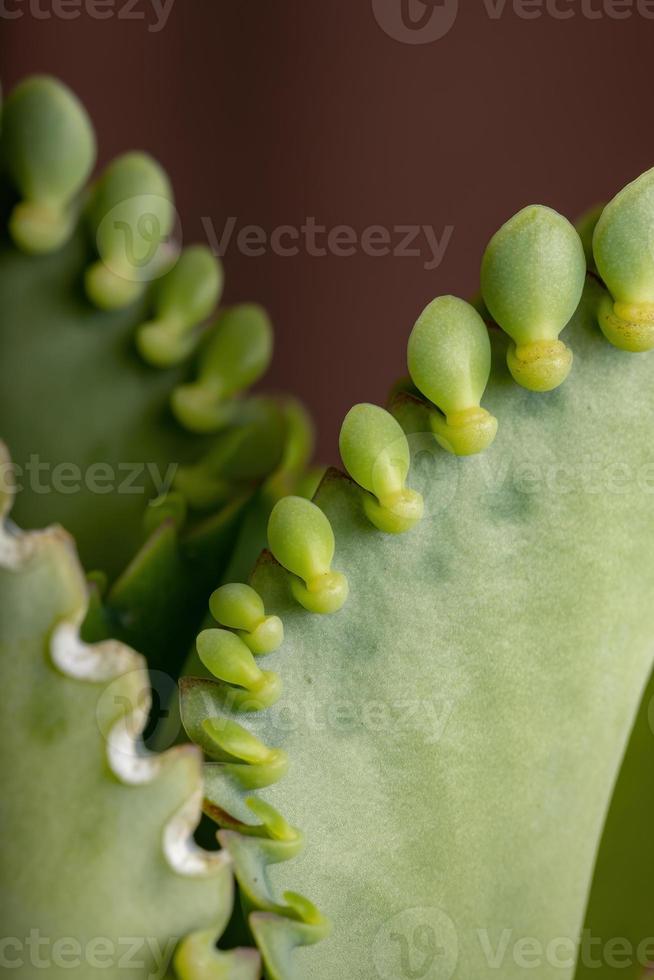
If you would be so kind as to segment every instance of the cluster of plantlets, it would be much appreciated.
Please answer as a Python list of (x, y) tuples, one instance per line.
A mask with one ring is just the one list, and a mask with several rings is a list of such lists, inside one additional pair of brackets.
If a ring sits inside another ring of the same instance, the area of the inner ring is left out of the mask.
[[(0, 407), (7, 441), (23, 487), (16, 500), (15, 519), (28, 527), (59, 520), (75, 537), (86, 569), (102, 571), (92, 582), (103, 595), (103, 617), (95, 616), (93, 638), (115, 635), (147, 654), (152, 665), (177, 674), (190, 639), (200, 624), (207, 596), (231, 564), (231, 575), (246, 575), (262, 545), (268, 511), (278, 497), (295, 489), (305, 476), (313, 439), (311, 423), (301, 404), (288, 396), (247, 395), (247, 389), (265, 373), (272, 355), (272, 328), (266, 313), (253, 303), (226, 307), (210, 320), (223, 288), (223, 267), (205, 246), (193, 245), (180, 250), (171, 234), (175, 221), (172, 187), (161, 167), (144, 153), (128, 153), (112, 162), (87, 191), (84, 185), (94, 161), (95, 139), (86, 111), (67, 89), (47, 77), (26, 80), (10, 94), (3, 111), (4, 197), (9, 233), (20, 248), (4, 247), (0, 261), (0, 277), (7, 302), (2, 324), (5, 350)], [(73, 466), (79, 477), (76, 492), (53, 485), (52, 476)], [(46, 473), (36, 488), (29, 466), (35, 458)]]
[[(584, 241), (566, 218), (541, 205), (524, 208), (492, 237), (481, 263), (482, 314), (460, 298), (441, 295), (421, 313), (408, 340), (409, 379), (398, 382), (388, 408), (356, 404), (344, 419), (339, 445), (347, 475), (331, 469), (312, 498), (298, 494), (310, 444), (306, 420), (296, 403), (235, 397), (261, 374), (270, 357), (270, 325), (256, 307), (227, 311), (208, 335), (199, 327), (220, 295), (221, 272), (203, 248), (188, 249), (175, 259), (163, 240), (172, 226), (172, 194), (158, 166), (134, 153), (110, 166), (85, 199), (78, 198), (94, 159), (86, 117), (70, 94), (47, 79), (17, 88), (3, 111), (2, 150), (14, 191), (7, 227), (24, 252), (60, 251), (46, 259), (5, 254), (1, 277), (31, 285), (16, 297), (24, 344), (35, 344), (26, 308), (46, 304), (41, 320), (61, 317), (44, 284), (64, 270), (67, 296), (81, 266), (87, 306), (75, 299), (81, 333), (100, 330), (86, 307), (125, 307), (123, 319), (103, 320), (111, 339), (93, 370), (93, 394), (104, 386), (113, 411), (120, 371), (137, 370), (131, 413), (117, 420), (113, 446), (131, 451), (131, 430), (138, 422), (141, 458), (181, 460), (174, 489), (146, 511), (147, 541), (104, 593), (94, 576), (89, 607), (76, 560), (60, 531), (20, 534), (9, 525), (3, 537), (4, 659), (14, 710), (5, 719), (5, 745), (29, 764), (9, 793), (11, 852), (3, 856), (9, 879), (21, 881), (9, 901), (17, 936), (37, 920), (58, 934), (87, 935), (112, 905), (111, 932), (179, 939), (173, 966), (181, 980), (216, 977), (324, 980), (423, 977), (554, 977), (612, 976), (612, 960), (575, 962), (594, 868), (596, 878), (586, 921), (607, 941), (622, 936), (632, 953), (619, 972), (639, 980), (650, 958), (654, 753), (648, 719), (654, 573), (651, 494), (645, 488), (654, 393), (646, 351), (654, 347), (654, 170), (643, 175), (583, 225)], [(149, 666), (178, 664), (218, 585), (208, 606), (216, 624), (201, 630), (180, 682), (183, 728), (207, 759), (200, 785), (197, 749), (186, 744), (161, 756), (143, 756), (137, 747), (148, 716), (143, 664), (120, 640), (147, 654)], [(113, 574), (114, 537), (134, 538), (126, 505), (117, 501), (95, 551), (94, 500), (83, 499), (74, 529)], [(30, 410), (23, 376), (6, 394), (18, 422), (14, 456), (53, 430)], [(187, 836), (200, 807), (220, 827), (218, 855), (188, 847)], [(231, 872), (241, 901), (231, 929), (252, 946), (226, 952), (216, 944), (231, 913)], [(78, 211), (94, 230), (96, 258), (84, 264), (71, 236)], [(75, 459), (87, 461), (100, 453), (96, 432), (75, 434)], [(141, 237), (155, 242), (136, 276), (126, 244)], [(53, 855), (66, 846), (75, 875), (63, 893)], [(44, 835), (42, 799), (58, 799), (61, 813)], [(599, 479), (590, 487), (582, 476), (586, 456), (599, 461)], [(604, 478), (617, 463), (625, 475), (619, 493)], [(77, 167), (58, 165), (64, 134)], [(71, 386), (70, 401), (85, 419), (84, 394)], [(195, 381), (184, 365), (199, 345)], [(249, 573), (266, 525), (268, 544)], [(80, 358), (69, 350), (64, 360), (77, 373)], [(636, 726), (606, 819), (635, 718)], [(152, 832), (165, 823), (163, 846)]]

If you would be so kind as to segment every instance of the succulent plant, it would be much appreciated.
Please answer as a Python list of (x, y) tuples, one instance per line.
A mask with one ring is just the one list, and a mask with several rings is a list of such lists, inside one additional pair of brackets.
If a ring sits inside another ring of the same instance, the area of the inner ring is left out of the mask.
[[(654, 810), (653, 554), (651, 429), (654, 284), (652, 170), (583, 221), (584, 241), (566, 218), (540, 205), (521, 210), (493, 236), (482, 259), (480, 303), (443, 295), (430, 303), (407, 334), (409, 380), (396, 384), (387, 407), (356, 404), (344, 419), (339, 444), (345, 470), (304, 478), (311, 449), (310, 422), (294, 399), (243, 394), (269, 364), (273, 334), (265, 312), (251, 304), (221, 311), (213, 327), (203, 327), (221, 293), (223, 272), (206, 249), (175, 247), (172, 189), (159, 165), (139, 153), (120, 158), (85, 192), (95, 142), (79, 101), (52, 79), (34, 79), (11, 92), (3, 111), (7, 241), (0, 257), (7, 355), (2, 364), (2, 416), (19, 490), (12, 517), (30, 527), (57, 519), (76, 537), (87, 579), (67, 533), (57, 529), (21, 532), (9, 518), (11, 466), (4, 458), (0, 656), (8, 707), (3, 718), (5, 954), (17, 976), (34, 975), (32, 932), (46, 938), (49, 973), (65, 975), (79, 946), (82, 977), (175, 976), (182, 980), (325, 980), (622, 977), (640, 980), (654, 963), (652, 814)], [(172, 483), (140, 493), (41, 493), (25, 478), (33, 454), (50, 465), (176, 467)], [(179, 678), (182, 741), (175, 715), (147, 741), (167, 748), (161, 755), (144, 749), (151, 699), (146, 668)], [(202, 850), (189, 838), (201, 812), (217, 832), (219, 850)], [(127, 937), (138, 937), (140, 960), (121, 969), (115, 955)]]
[[(0, 401), (3, 432), (19, 474), (14, 519), (28, 528), (57, 520), (75, 537), (85, 569), (106, 575), (94, 579), (94, 591), (104, 591), (101, 614), (94, 617), (95, 639), (110, 634), (134, 645), (149, 658), (150, 665), (176, 674), (204, 613), (207, 595), (234, 559), (233, 573), (246, 574), (263, 542), (267, 515), (277, 497), (295, 489), (312, 452), (312, 424), (300, 403), (287, 396), (247, 395), (247, 389), (265, 373), (272, 355), (272, 328), (265, 311), (251, 303), (226, 307), (211, 317), (223, 290), (223, 268), (205, 245), (191, 245), (181, 250), (170, 230), (175, 223), (172, 186), (160, 166), (146, 154), (128, 153), (111, 163), (87, 192), (82, 186), (92, 164), (95, 141), (91, 124), (76, 97), (54, 79), (39, 77), (22, 82), (10, 94), (3, 109), (4, 206), (10, 238), (0, 251), (0, 289), (6, 298), (2, 321), (3, 356)], [(63, 228), (47, 235), (36, 219), (54, 223), (54, 214)]]

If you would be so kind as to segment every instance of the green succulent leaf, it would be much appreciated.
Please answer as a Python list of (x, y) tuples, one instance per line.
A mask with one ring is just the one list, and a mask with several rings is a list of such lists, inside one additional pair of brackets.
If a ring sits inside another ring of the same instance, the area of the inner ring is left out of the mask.
[(624, 976), (647, 980), (654, 965), (654, 918), (651, 900), (651, 883), (654, 879), (654, 847), (652, 843), (652, 814), (654, 810), (654, 672), (645, 690), (611, 802), (599, 850), (583, 935), (584, 955), (580, 956), (576, 980), (615, 980)]
[(113, 577), (125, 567), (142, 541), (143, 514), (148, 501), (168, 489), (177, 465), (194, 461), (208, 446), (176, 425), (167, 407), (172, 387), (185, 376), (183, 367), (161, 372), (145, 364), (134, 347), (135, 330), (148, 314), (147, 300), (125, 310), (105, 312), (93, 308), (80, 293), (79, 282), (90, 253), (85, 236), (79, 227), (70, 242), (56, 253), (36, 259), (7, 246), (0, 248), (1, 337), (3, 350), (1, 365), (0, 406), (4, 435), (20, 473), (14, 516), (20, 526), (35, 527), (57, 520), (73, 533), (85, 568), (101, 568)]
[[(0, 666), (5, 703), (1, 724), (3, 786), (1, 867), (4, 936), (12, 937), (6, 951), (14, 977), (32, 978), (38, 968), (50, 977), (79, 976), (139, 980), (162, 975), (178, 941), (193, 929), (211, 929), (219, 936), (230, 914), (233, 900), (230, 861), (224, 852), (202, 852), (191, 840), (202, 798), (201, 757), (188, 745), (158, 756), (144, 752), (138, 741), (149, 710), (150, 689), (143, 658), (115, 641), (88, 647), (77, 634), (88, 604), (85, 581), (70, 538), (58, 528), (23, 535), (10, 525), (0, 533)], [(253, 950), (225, 955), (225, 978), (241, 978), (241, 960), (253, 961)], [(184, 975), (189, 980), (202, 980), (209, 975), (198, 969)], [(8, 509), (9, 494), (3, 494), (4, 512)]]
[[(482, 456), (459, 460), (411, 434), (414, 455), (412, 480), (425, 498), (425, 518), (404, 536), (380, 534), (367, 520), (358, 489), (337, 473), (325, 478), (316, 499), (334, 531), (339, 565), (351, 581), (349, 600), (333, 617), (312, 616), (298, 602), (285, 571), (268, 557), (260, 562), (251, 581), (269, 612), (283, 619), (286, 642), (266, 662), (283, 680), (283, 696), (266, 711), (229, 712), (223, 692), (210, 711), (218, 728), (234, 718), (262, 743), (288, 754), (289, 771), (261, 795), (307, 838), (303, 856), (275, 867), (275, 887), (307, 893), (335, 922), (330, 940), (293, 953), (298, 974), (328, 980), (363, 980), (429, 966), (434, 976), (523, 978), (522, 942), (537, 946), (539, 978), (572, 978), (601, 828), (652, 661), (654, 558), (651, 546), (652, 497), (645, 478), (650, 462), (648, 427), (654, 403), (650, 361), (614, 352), (594, 326), (594, 311), (602, 286), (591, 280), (569, 331), (577, 356), (575, 378), (542, 405), (537, 394), (515, 387), (503, 363), (507, 347), (501, 336), (494, 337), (494, 365), (486, 396), (489, 409), (504, 421), (493, 447)], [(235, 787), (219, 774), (206, 780), (215, 816), (226, 825), (245, 818)], [(644, 879), (631, 897), (638, 929), (651, 917), (650, 885)], [(281, 553), (275, 531), (270, 543), (287, 565), (296, 556)], [(622, 975), (636, 979), (641, 968), (634, 958)], [(249, 862), (236, 857), (239, 881)], [(295, 542), (295, 525), (290, 521), (285, 540)], [(651, 834), (640, 850), (651, 855)]]

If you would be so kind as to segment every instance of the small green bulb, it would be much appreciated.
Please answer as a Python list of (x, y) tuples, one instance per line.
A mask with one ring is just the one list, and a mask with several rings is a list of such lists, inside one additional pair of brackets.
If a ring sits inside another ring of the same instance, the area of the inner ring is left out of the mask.
[(23, 81), (10, 94), (2, 110), (2, 153), (4, 166), (23, 199), (14, 207), (9, 220), (10, 234), (17, 246), (26, 252), (35, 254), (51, 252), (64, 244), (71, 235), (77, 212), (73, 202), (84, 185), (93, 167), (96, 154), (96, 144), (92, 124), (82, 104), (70, 90), (60, 82), (47, 76), (36, 76)]
[(281, 688), (279, 676), (274, 672), (260, 670), (250, 650), (239, 636), (227, 630), (217, 629), (205, 629), (198, 635), (196, 643), (197, 651), (201, 661), (214, 676), (226, 683), (242, 688), (251, 695), (249, 707), (259, 709), (269, 706), (279, 699)]
[(257, 592), (248, 585), (240, 583), (229, 583), (218, 588), (210, 597), (209, 606), (212, 615), (216, 621), (230, 628), (238, 631), (238, 635), (253, 653), (258, 655), (271, 653), (282, 645), (284, 634), (282, 620), (276, 616), (266, 616), (263, 601)]
[(206, 246), (194, 245), (183, 250), (174, 266), (157, 283), (153, 294), (154, 318), (139, 328), (136, 337), (137, 347), (146, 361), (154, 366), (163, 368), (176, 365), (191, 353), (197, 342), (198, 334), (194, 329), (210, 315), (219, 300), (224, 280), (222, 265)]
[(547, 391), (561, 385), (571, 370), (573, 354), (558, 337), (575, 312), (582, 294), (586, 272), (586, 262), (582, 242), (573, 225), (564, 217), (548, 207), (533, 205), (522, 209), (500, 228), (490, 240), (482, 259), (481, 282), (483, 297), (493, 318), (512, 339), (507, 355), (509, 370), (519, 384), (533, 391)]
[(179, 421), (190, 431), (201, 433), (215, 432), (224, 426), (231, 416), (230, 399), (259, 379), (269, 366), (272, 354), (273, 336), (271, 323), (265, 311), (256, 304), (243, 304), (226, 309), (220, 314), (200, 356), (197, 381), (176, 387), (172, 396), (172, 409)]
[(406, 480), (410, 466), (410, 453), (407, 439), (401, 427), (392, 415), (379, 406), (364, 403), (353, 406), (345, 417), (340, 431), (339, 448), (343, 462), (349, 474), (367, 493), (364, 497), (364, 508), (369, 519), (378, 529), (391, 533), (401, 533), (411, 528), (423, 516), (424, 504), (421, 494), (406, 487)]
[(436, 439), (443, 448), (457, 455), (470, 455), (481, 451), (493, 443), (497, 430), (497, 420), (479, 404), (489, 378), (491, 362), (490, 342), (485, 322), (470, 304), (454, 296), (446, 295), (434, 299), (421, 314), (413, 328), (408, 343), (408, 367), (413, 382), (420, 391), (441, 410), (445, 417), (436, 412), (430, 412), (430, 423)]
[(593, 252), (597, 268), (611, 295), (600, 302), (598, 313), (599, 324), (607, 339), (618, 348), (633, 352), (644, 352), (654, 348), (654, 167), (622, 189), (604, 209), (596, 225), (593, 237)]
[(86, 270), (85, 285), (88, 298), (99, 308), (108, 310), (125, 307), (142, 296), (146, 283), (160, 276), (169, 260), (165, 246), (173, 226), (175, 215), (172, 189), (167, 176), (158, 163), (147, 154), (132, 152), (119, 157), (108, 166), (94, 187), (87, 211), (90, 226), (100, 260)]
[(271, 839), (288, 842), (296, 842), (301, 840), (302, 836), (300, 831), (296, 828), (292, 827), (280, 813), (261, 797), (247, 797), (244, 802), (250, 810), (259, 820), (266, 833)]
[(342, 607), (348, 597), (348, 584), (345, 575), (330, 569), (335, 549), (334, 535), (329, 520), (316, 504), (304, 498), (289, 495), (277, 502), (270, 515), (268, 526), (268, 540), (271, 551), (278, 562), (293, 574), (291, 589), (298, 602), (311, 612), (322, 614), (336, 611)]
[[(265, 779), (265, 771), (260, 773), (251, 773), (249, 779), (247, 771), (242, 772), (242, 785), (254, 788), (258, 785), (263, 786), (277, 782), (287, 768), (288, 761), (284, 750), (270, 748), (246, 728), (230, 718), (225, 717), (205, 718), (201, 726), (204, 733), (214, 745), (213, 751), (208, 750), (207, 754), (222, 761), (224, 753), (253, 767), (261, 767), (269, 772), (269, 778)], [(237, 775), (235, 768), (225, 770)]]

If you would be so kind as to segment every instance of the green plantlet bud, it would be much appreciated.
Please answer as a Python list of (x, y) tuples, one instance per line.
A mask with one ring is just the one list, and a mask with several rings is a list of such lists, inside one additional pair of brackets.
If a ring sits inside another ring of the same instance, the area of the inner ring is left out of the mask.
[(264, 800), (259, 797), (249, 797), (244, 800), (247, 806), (255, 816), (259, 819), (267, 834), (271, 839), (280, 841), (295, 842), (301, 839), (301, 832), (289, 824), (286, 820), (277, 810)]
[(560, 385), (570, 373), (573, 354), (558, 337), (577, 309), (585, 281), (586, 267), (583, 245), (576, 230), (568, 220), (548, 207), (534, 205), (524, 208), (499, 229), (491, 239), (484, 254), (481, 271), (482, 293), (491, 315), (513, 341), (507, 353), (507, 362), (514, 379), (525, 388), (536, 391), (548, 391)]
[(204, 433), (218, 431), (231, 419), (232, 410), (229, 399), (256, 382), (267, 369), (271, 360), (273, 339), (271, 323), (265, 311), (256, 304), (242, 304), (228, 309), (220, 314), (200, 356), (197, 381), (176, 387), (172, 397), (172, 409), (179, 421), (190, 431)]
[(218, 301), (222, 290), (224, 277), (221, 264), (206, 246), (196, 245), (185, 249), (173, 267), (156, 284), (153, 297), (155, 317), (138, 329), (136, 339), (137, 346), (144, 359), (154, 366), (163, 368), (176, 365), (186, 358), (196, 345), (198, 334), (194, 329), (210, 315)]
[(271, 551), (279, 563), (292, 573), (291, 589), (298, 602), (311, 612), (322, 614), (337, 611), (345, 603), (348, 593), (348, 584), (345, 575), (330, 569), (335, 549), (335, 541), (330, 522), (317, 505), (307, 499), (295, 496), (288, 496), (277, 502), (270, 515), (268, 526), (268, 540)]
[(470, 455), (481, 451), (491, 444), (497, 432), (497, 420), (479, 404), (490, 375), (491, 355), (488, 331), (482, 318), (470, 304), (454, 296), (447, 295), (435, 298), (421, 314), (413, 328), (408, 343), (408, 366), (413, 383), (441, 412), (430, 412), (430, 425), (438, 442), (444, 449), (457, 455)]
[(380, 530), (392, 533), (401, 533), (412, 527), (423, 515), (424, 504), (421, 494), (406, 487), (405, 483), (410, 467), (410, 453), (407, 439), (401, 427), (392, 415), (379, 406), (366, 403), (353, 406), (345, 417), (340, 433), (339, 446), (343, 462), (350, 476), (365, 490), (364, 508), (369, 519)]
[[(283, 768), (286, 753), (279, 749), (270, 749), (259, 739), (236, 721), (226, 718), (206, 718), (202, 723), (202, 728), (206, 734), (218, 747), (221, 752), (247, 763), (252, 766), (271, 766), (271, 775), (273, 771)], [(279, 774), (275, 771), (274, 782), (279, 779)]]
[(86, 270), (85, 285), (88, 298), (99, 308), (108, 310), (125, 307), (141, 296), (146, 284), (162, 274), (166, 263), (166, 250), (164, 246), (172, 229), (174, 220), (173, 192), (167, 176), (158, 163), (147, 154), (132, 152), (119, 157), (108, 166), (95, 186), (88, 207), (88, 218), (100, 260)]
[(282, 897), (287, 907), (291, 910), (290, 917), (294, 924), (293, 934), (285, 938), (282, 946), (279, 932), (275, 927), (275, 918), (265, 912), (253, 911), (249, 918), (249, 924), (258, 947), (262, 951), (264, 958), (275, 954), (280, 955), (287, 950), (299, 945), (308, 945), (319, 942), (331, 935), (333, 927), (331, 921), (320, 912), (309, 900), (294, 892), (284, 891)]
[(198, 635), (196, 643), (197, 652), (202, 662), (213, 675), (223, 682), (242, 688), (253, 696), (248, 707), (259, 709), (269, 706), (278, 700), (281, 690), (280, 677), (275, 672), (262, 671), (258, 666), (251, 652), (240, 637), (228, 630), (214, 629), (206, 629)]
[(209, 606), (212, 615), (217, 622), (237, 631), (242, 640), (255, 655), (268, 654), (280, 647), (283, 641), (283, 624), (278, 616), (266, 616), (263, 601), (257, 592), (248, 585), (240, 583), (229, 583), (217, 589), (210, 597)]
[(599, 324), (607, 339), (618, 348), (633, 352), (643, 352), (654, 348), (654, 168), (643, 174), (620, 191), (604, 209), (596, 225), (593, 237), (593, 253), (598, 271), (612, 295), (600, 302), (598, 313)]
[(325, 929), (323, 935), (325, 938), (331, 931), (331, 923), (310, 900), (296, 892), (290, 891), (283, 891), (283, 899), (288, 906), (292, 908), (298, 921)]
[(23, 199), (14, 207), (9, 220), (9, 231), (16, 245), (25, 252), (34, 254), (51, 252), (64, 244), (70, 236), (76, 216), (74, 200), (84, 185), (94, 165), (96, 150), (95, 138), (91, 122), (82, 104), (68, 88), (56, 80), (45, 75), (28, 78), (14, 89), (5, 103), (2, 114), (2, 150), (4, 167)]

